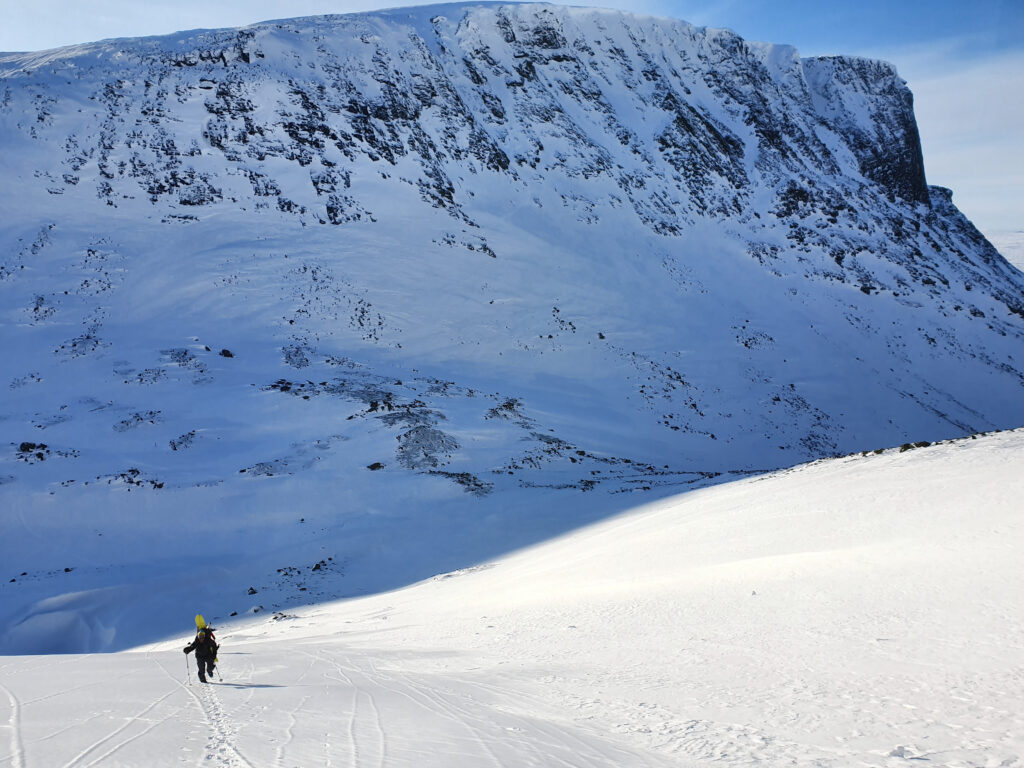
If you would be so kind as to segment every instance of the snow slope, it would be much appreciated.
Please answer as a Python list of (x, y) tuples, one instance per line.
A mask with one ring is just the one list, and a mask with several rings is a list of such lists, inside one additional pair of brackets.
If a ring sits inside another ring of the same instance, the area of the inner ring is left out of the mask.
[(223, 682), (200, 687), (181, 653), (196, 602), (164, 606), (181, 624), (180, 637), (127, 652), (89, 656), (7, 657), (0, 660), (0, 765), (27, 768), (47, 766), (221, 765), (498, 766), (896, 766), (927, 764), (960, 768), (1019, 764), (1024, 758), (1024, 580), (1021, 570), (1024, 432), (1020, 430), (902, 451), (897, 449), (825, 461), (688, 493), (643, 507), (537, 546), (393, 592), (221, 624)]
[[(547, 432), (576, 449), (683, 472), (774, 468), (829, 454), (1021, 425), (1023, 280), (953, 207), (947, 191), (926, 187), (909, 91), (888, 64), (851, 58), (801, 59), (791, 47), (749, 43), (725, 31), (606, 11), (516, 4), (443, 6), (299, 20), (2, 57), (2, 144), (5, 259), (0, 267), (10, 448), (0, 460), (5, 485), (64, 496), (98, 480), (171, 489), (215, 483), (241, 492), (239, 470), (278, 475), (315, 460), (347, 475), (370, 464), (450, 471), (483, 488), (523, 462), (509, 443), (551, 450), (531, 432)], [(339, 423), (371, 403), (425, 407), (392, 430), (401, 452), (358, 453), (338, 443), (355, 437)], [(458, 419), (452, 402), (474, 394), (490, 400)], [(502, 422), (479, 416), (510, 401), (521, 405)], [(606, 426), (598, 432), (584, 415), (596, 411)], [(447, 381), (444, 403), (428, 386)], [(47, 445), (43, 460), (21, 445)], [(497, 430), (514, 417), (529, 428)], [(573, 480), (592, 479), (589, 464)]]
[(790, 47), (748, 42), (726, 31), (617, 12), (527, 4), (453, 5), (293, 20), (0, 57), (0, 565), (0, 654), (120, 650), (168, 635), (179, 623), (164, 607), (201, 600), (212, 615), (259, 615), (397, 587), (500, 556), (669, 494), (823, 457), (1024, 424), (1024, 280), (956, 209), (949, 191), (927, 185), (908, 90), (891, 65), (846, 57), (803, 59)]

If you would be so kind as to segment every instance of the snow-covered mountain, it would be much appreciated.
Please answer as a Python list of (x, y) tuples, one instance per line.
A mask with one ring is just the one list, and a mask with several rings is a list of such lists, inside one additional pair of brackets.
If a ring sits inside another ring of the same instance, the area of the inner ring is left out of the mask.
[[(479, 561), (664, 493), (821, 457), (1024, 424), (1024, 280), (954, 207), (949, 190), (927, 186), (909, 91), (890, 65), (846, 57), (802, 59), (792, 47), (746, 42), (731, 32), (615, 12), (539, 5), (457, 5), (286, 21), (0, 57), (0, 330), (4, 352), (0, 369), (0, 503), (4, 520), (0, 649), (103, 650), (150, 639), (174, 625), (152, 595), (199, 595), (226, 615), (388, 587)], [(145, 584), (119, 570), (139, 561), (150, 565)], [(78, 559), (71, 563), (53, 537), (74, 537)], [(216, 576), (182, 567), (215, 561)]]

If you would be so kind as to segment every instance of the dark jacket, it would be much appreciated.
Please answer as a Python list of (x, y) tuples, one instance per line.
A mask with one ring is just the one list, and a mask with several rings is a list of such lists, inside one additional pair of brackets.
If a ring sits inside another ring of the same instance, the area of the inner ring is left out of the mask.
[(214, 659), (217, 655), (218, 646), (211, 632), (207, 631), (199, 631), (192, 643), (183, 650), (188, 653), (194, 650), (198, 659)]

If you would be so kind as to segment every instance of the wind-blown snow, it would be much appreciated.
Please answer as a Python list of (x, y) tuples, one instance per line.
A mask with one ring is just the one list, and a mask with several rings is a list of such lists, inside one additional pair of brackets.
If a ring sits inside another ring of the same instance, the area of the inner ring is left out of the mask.
[(222, 682), (200, 687), (181, 652), (196, 602), (163, 606), (181, 622), (181, 637), (128, 652), (92, 656), (6, 657), (0, 663), (0, 766), (220, 765), (581, 766), (813, 765), (823, 767), (929, 764), (962, 768), (1014, 764), (1024, 758), (1024, 583), (1021, 569), (1024, 432), (1018, 431), (920, 448), (824, 461), (663, 500), (535, 547), (390, 593), (220, 624)]

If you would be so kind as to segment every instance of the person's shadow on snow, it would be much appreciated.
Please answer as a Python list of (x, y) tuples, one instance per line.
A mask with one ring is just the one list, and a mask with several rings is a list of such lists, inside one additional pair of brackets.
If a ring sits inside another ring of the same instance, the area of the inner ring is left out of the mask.
[(207, 685), (215, 685), (221, 687), (232, 687), (242, 689), (282, 688), (286, 686), (270, 684), (255, 684), (239, 683), (216, 681), (209, 681)]

